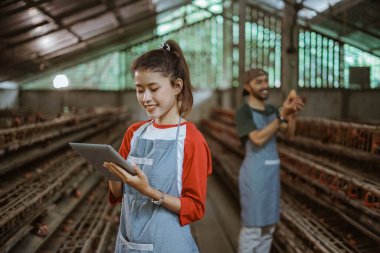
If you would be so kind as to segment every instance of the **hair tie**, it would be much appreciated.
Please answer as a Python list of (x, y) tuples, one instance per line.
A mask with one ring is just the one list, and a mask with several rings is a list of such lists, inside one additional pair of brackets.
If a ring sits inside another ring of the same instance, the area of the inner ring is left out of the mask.
[(166, 49), (164, 50), (170, 51), (170, 47), (168, 43), (163, 43), (165, 44), (161, 44), (160, 47), (162, 49)]

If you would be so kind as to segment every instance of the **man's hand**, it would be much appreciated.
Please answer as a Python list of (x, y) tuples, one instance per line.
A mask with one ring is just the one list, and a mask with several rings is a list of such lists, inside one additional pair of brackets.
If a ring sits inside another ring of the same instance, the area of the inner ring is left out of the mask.
[(304, 105), (304, 104), (303, 100), (299, 97), (297, 95), (295, 90), (291, 90), (288, 96), (282, 105), (281, 116), (286, 117), (287, 117), (296, 113), (302, 110)]
[(137, 165), (133, 165), (136, 175), (132, 175), (119, 166), (111, 162), (104, 162), (103, 166), (107, 168), (109, 171), (117, 176), (125, 183), (131, 186), (143, 194), (146, 195), (151, 191), (148, 179), (145, 174)]

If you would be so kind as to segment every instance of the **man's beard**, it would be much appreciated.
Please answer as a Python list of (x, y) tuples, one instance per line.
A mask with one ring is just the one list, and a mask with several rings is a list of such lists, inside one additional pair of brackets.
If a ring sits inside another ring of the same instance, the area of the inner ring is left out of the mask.
[[(260, 96), (260, 92), (254, 92), (252, 88), (250, 88), (250, 93), (257, 99), (261, 101), (264, 101), (268, 99), (269, 95), (266, 95), (264, 98), (261, 94)], [(266, 90), (268, 89), (264, 89), (262, 90)], [(262, 91), (261, 89), (260, 91)]]

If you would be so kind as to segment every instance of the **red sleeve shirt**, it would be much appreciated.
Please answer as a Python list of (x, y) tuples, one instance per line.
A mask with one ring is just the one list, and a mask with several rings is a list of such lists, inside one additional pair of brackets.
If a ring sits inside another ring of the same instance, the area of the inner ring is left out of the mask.
[(210, 150), (203, 136), (196, 128), (193, 124), (188, 124), (184, 150), (184, 157), (182, 179), (182, 188), (180, 200), (181, 202), (181, 207), (179, 216), (180, 222), (182, 226), (198, 220), (202, 218), (205, 211), (205, 207), (207, 187), (207, 176), (212, 173), (212, 162)]
[[(204, 214), (207, 188), (207, 176), (211, 174), (212, 170), (212, 161), (210, 151), (204, 138), (195, 125), (189, 122), (181, 123), (181, 127), (185, 125), (186, 127), (186, 134), (184, 142), (182, 172), (182, 186), (180, 199), (181, 205), (179, 216), (180, 224), (183, 226), (202, 218)], [(145, 121), (136, 123), (129, 127), (124, 137), (119, 151), (120, 155), (126, 159), (131, 149), (131, 142), (134, 132), (148, 121)], [(121, 202), (121, 199), (114, 199), (111, 193), (109, 196), (110, 204)], [(161, 126), (158, 128), (166, 128), (165, 126)], [(175, 127), (178, 125), (173, 125), (171, 127)]]

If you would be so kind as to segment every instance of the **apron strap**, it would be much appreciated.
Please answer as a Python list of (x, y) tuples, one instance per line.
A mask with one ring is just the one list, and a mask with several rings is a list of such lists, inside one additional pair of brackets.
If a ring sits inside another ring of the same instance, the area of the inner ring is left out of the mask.
[(178, 142), (178, 139), (180, 127), (182, 117), (182, 113), (181, 112), (180, 116), (177, 128), (176, 138), (176, 142)]
[[(178, 139), (180, 127), (182, 116), (182, 114), (180, 114), (179, 123), (178, 121), (176, 136), (176, 140), (178, 143)], [(139, 137), (141, 137), (146, 130), (148, 126), (152, 124), (154, 120), (153, 118), (149, 123), (150, 124), (146, 124), (143, 130), (140, 132)]]
[(148, 126), (152, 124), (154, 120), (153, 118), (149, 123), (145, 124), (145, 125), (141, 132), (140, 131), (139, 137), (141, 137), (146, 130)]

